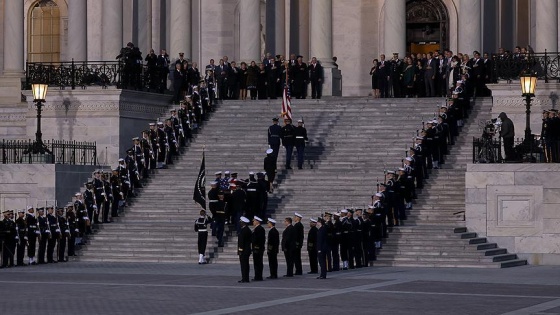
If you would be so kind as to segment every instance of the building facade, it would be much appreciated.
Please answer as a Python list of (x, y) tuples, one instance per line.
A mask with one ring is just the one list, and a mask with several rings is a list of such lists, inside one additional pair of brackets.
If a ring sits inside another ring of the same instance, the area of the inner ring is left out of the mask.
[(445, 48), (470, 54), (474, 50), (493, 52), (500, 47), (511, 50), (515, 45), (524, 46), (531, 45), (535, 51), (557, 51), (559, 39), (558, 24), (559, 0), (302, 0), (1, 0), (0, 28), (4, 36), (0, 44), (0, 71), (4, 74), (23, 73), (25, 61), (114, 60), (120, 49), (130, 41), (139, 47), (144, 55), (152, 48), (157, 52), (164, 47), (172, 58), (177, 58), (179, 52), (184, 52), (186, 57), (202, 66), (206, 65), (210, 58), (218, 59), (226, 54), (230, 60), (243, 61), (260, 60), (265, 53), (288, 55), (292, 53), (304, 55), (304, 61), (316, 56), (326, 67), (332, 67), (332, 57), (336, 55), (343, 78), (342, 91), (345, 96), (368, 95), (370, 82), (368, 74), (372, 59), (383, 53), (389, 55), (397, 51), (402, 56), (408, 52), (422, 52)]

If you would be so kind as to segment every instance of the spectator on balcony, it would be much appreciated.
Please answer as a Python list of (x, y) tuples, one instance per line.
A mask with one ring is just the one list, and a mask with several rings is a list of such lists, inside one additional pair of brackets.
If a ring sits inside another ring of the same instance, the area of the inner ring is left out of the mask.
[(250, 92), (251, 101), (252, 100), (256, 100), (257, 98), (257, 84), (259, 72), (259, 67), (257, 66), (255, 61), (251, 61), (250, 65), (247, 70), (247, 88)]
[(150, 90), (153, 89), (155, 90), (157, 87), (157, 62), (158, 56), (155, 54), (154, 49), (150, 49), (150, 51), (145, 58), (146, 63), (147, 67), (147, 73), (148, 87)]
[(160, 53), (157, 58), (157, 66), (159, 74), (159, 80), (158, 85), (159, 93), (164, 93), (167, 87), (167, 79), (169, 72), (169, 64), (170, 62), (169, 55), (167, 54), (165, 49), (162, 49)]

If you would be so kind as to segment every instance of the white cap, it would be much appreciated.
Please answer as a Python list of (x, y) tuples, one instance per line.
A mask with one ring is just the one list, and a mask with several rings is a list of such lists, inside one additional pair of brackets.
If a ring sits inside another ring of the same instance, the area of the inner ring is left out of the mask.
[(125, 160), (123, 158), (118, 158), (120, 159), (117, 161), (122, 162)]
[(303, 120), (299, 119), (301, 120), (296, 121), (299, 123), (303, 123)]
[(251, 171), (249, 174), (250, 176), (255, 175), (255, 173)]
[(77, 196), (81, 196), (82, 194), (80, 192), (76, 192), (78, 193), (75, 193), (76, 198)]
[(400, 168), (397, 170), (401, 171), (405, 171), (405, 168)]
[(268, 218), (267, 221), (272, 223), (275, 224), (276, 224), (276, 220), (272, 219), (273, 218)]
[(348, 213), (348, 210), (347, 209), (343, 209), (339, 212), (342, 214), (344, 214)]
[(406, 157), (406, 159), (407, 161), (411, 162), (414, 160), (410, 157)]
[(257, 222), (262, 222), (262, 219), (260, 217), (256, 216), (255, 217), (254, 215), (253, 220), (259, 221)]
[(294, 215), (300, 218), (303, 218), (303, 216), (297, 212), (295, 212)]
[(273, 149), (270, 148), (266, 150), (266, 154), (270, 154), (273, 153)]
[(317, 223), (317, 220), (312, 218), (310, 218), (310, 222), (315, 223)]
[(374, 205), (368, 205), (368, 209), (374, 209)]
[(27, 210), (34, 209), (34, 207), (32, 206), (27, 206)]
[(230, 173), (230, 171), (225, 171), (224, 173), (225, 175), (229, 175)]
[(375, 194), (376, 197), (383, 197), (383, 194), (378, 192), (378, 193)]
[(249, 223), (250, 222), (249, 219), (243, 216), (240, 218), (240, 222), (241, 221), (245, 223)]
[(220, 175), (223, 173), (220, 171), (216, 172), (215, 171), (215, 175)]

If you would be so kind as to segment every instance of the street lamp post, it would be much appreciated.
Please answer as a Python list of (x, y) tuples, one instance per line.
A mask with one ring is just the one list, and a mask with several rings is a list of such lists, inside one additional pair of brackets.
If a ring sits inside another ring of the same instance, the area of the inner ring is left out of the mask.
[(536, 87), (537, 79), (536, 75), (531, 73), (521, 74), (520, 78), (522, 94), (525, 98), (526, 104), (526, 118), (525, 137), (525, 141), (531, 141), (532, 143), (533, 138), (531, 133), (530, 124), (531, 102), (532, 99), (535, 95), (535, 91)]
[(42, 139), (41, 122), (41, 115), (43, 103), (45, 102), (48, 86), (47, 84), (32, 84), (32, 89), (34, 100), (32, 100), (36, 103), (37, 117), (37, 126), (36, 137), (35, 141), (32, 145), (31, 151), (35, 154), (44, 154), (46, 153), (51, 154), (51, 152), (44, 144)]

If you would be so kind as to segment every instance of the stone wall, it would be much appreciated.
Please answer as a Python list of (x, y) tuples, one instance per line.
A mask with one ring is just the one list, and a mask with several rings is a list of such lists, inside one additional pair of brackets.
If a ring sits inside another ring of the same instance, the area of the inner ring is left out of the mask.
[[(166, 111), (169, 105), (169, 96), (157, 94), (124, 90), (120, 90), (113, 88), (105, 89), (91, 87), (87, 89), (65, 90), (49, 89), (43, 109), (42, 120), (42, 131), (44, 140), (97, 141), (98, 162), (103, 165), (116, 165), (119, 157), (124, 155), (127, 148), (132, 146), (131, 137), (140, 136), (141, 131), (148, 128), (148, 123), (156, 121), (160, 117), (169, 115)], [(36, 130), (36, 110), (31, 91), (24, 91), (28, 101), (27, 116), (27, 138), (34, 139)]]
[(559, 164), (468, 164), (466, 178), (466, 225), (469, 230), (483, 236), (525, 259), (531, 264), (540, 265), (560, 265), (560, 195)]
[(74, 193), (84, 189), (84, 184), (91, 176), (96, 166), (82, 166), (50, 164), (0, 164), (0, 195), (0, 210), (17, 209), (24, 209), (27, 205), (40, 206), (44, 206), (48, 203), (54, 206), (55, 200), (58, 201), (58, 205), (64, 205), (72, 200)]

